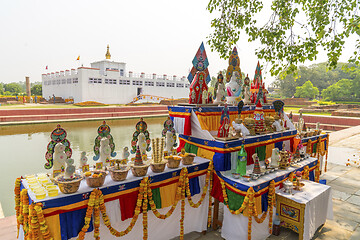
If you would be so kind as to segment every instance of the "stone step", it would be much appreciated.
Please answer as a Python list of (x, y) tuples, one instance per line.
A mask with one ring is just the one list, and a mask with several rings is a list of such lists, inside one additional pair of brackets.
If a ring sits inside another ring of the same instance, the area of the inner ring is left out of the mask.
[(22, 115), (4, 116), (0, 116), (0, 122), (14, 122), (22, 121), (45, 120), (49, 120), (72, 119), (95, 118), (112, 118), (128, 116), (132, 116), (153, 115), (167, 115), (169, 111), (165, 110), (148, 110), (146, 111), (140, 111), (118, 112), (108, 112), (86, 113), (64, 114), (58, 114), (36, 115)]
[[(348, 117), (329, 116), (313, 115), (307, 115), (303, 114), (303, 120), (304, 118), (306, 124), (309, 123), (314, 123), (319, 122), (322, 124), (342, 125), (347, 126), (355, 126), (360, 125), (360, 118)], [(293, 114), (293, 121), (297, 122), (299, 118), (299, 115), (297, 114)]]
[(144, 111), (148, 111), (167, 110), (167, 106), (163, 105), (153, 105), (149, 106), (133, 106), (129, 107), (125, 106), (121, 107), (93, 107), (71, 108), (42, 108), (20, 109), (0, 109), (0, 116), (29, 115), (36, 115), (59, 114), (66, 114), (85, 113), (114, 112), (112, 113), (119, 112)]

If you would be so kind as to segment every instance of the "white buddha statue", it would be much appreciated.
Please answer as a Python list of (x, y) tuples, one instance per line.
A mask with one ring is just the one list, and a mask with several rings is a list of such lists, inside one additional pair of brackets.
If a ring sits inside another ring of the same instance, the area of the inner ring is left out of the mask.
[(57, 170), (64, 171), (65, 169), (65, 161), (67, 158), (67, 156), (65, 152), (65, 145), (62, 144), (62, 143), (58, 143), (55, 145), (53, 159), (54, 163), (53, 167), (54, 171), (59, 171)]
[(107, 162), (107, 160), (110, 160), (111, 156), (111, 149), (109, 143), (109, 139), (105, 137), (100, 140), (100, 160), (103, 164), (104, 167)]

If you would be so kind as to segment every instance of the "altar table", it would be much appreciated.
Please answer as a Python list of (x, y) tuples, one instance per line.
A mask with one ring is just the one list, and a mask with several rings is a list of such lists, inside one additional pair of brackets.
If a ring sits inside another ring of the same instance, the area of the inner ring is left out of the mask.
[[(32, 192), (28, 190), (29, 202), (41, 202), (43, 205), (43, 212), (51, 234), (54, 239), (76, 239), (76, 238), (84, 223), (84, 218), (87, 206), (87, 201), (93, 189), (87, 186), (84, 179), (78, 191), (73, 194), (62, 194), (60, 191), (59, 196), (37, 200)], [(174, 201), (176, 192), (176, 184), (178, 183), (180, 172), (183, 167), (187, 167), (192, 198), (195, 203), (200, 199), (205, 181), (206, 174), (209, 164), (209, 160), (200, 157), (196, 157), (193, 165), (185, 165), (180, 164), (179, 168), (173, 169), (166, 168), (163, 173), (153, 173), (149, 168), (147, 176), (149, 177), (150, 185), (153, 192), (153, 198), (160, 213), (165, 214), (171, 207), (170, 203)], [(129, 224), (132, 218), (126, 210), (131, 202), (136, 201), (139, 185), (143, 177), (136, 177), (129, 171), (127, 179), (121, 182), (116, 182), (112, 181), (110, 175), (107, 175), (103, 186), (98, 188), (103, 192), (107, 214), (113, 227), (119, 231), (123, 231)], [(179, 236), (180, 232), (180, 200), (175, 210), (171, 216), (165, 220), (160, 219), (155, 216), (151, 210), (148, 211), (148, 239), (165, 240)], [(209, 202), (207, 194), (201, 205), (197, 208), (192, 208), (189, 204), (187, 199), (185, 199), (185, 208), (184, 233), (195, 231), (201, 232), (207, 229), (208, 207)], [(141, 213), (132, 231), (120, 239), (142, 239), (143, 232), (142, 217)], [(116, 238), (110, 232), (104, 224), (101, 217), (100, 232), (101, 239), (109, 239)], [(88, 233), (85, 235), (85, 239), (93, 239), (93, 229), (91, 221)], [(22, 178), (21, 188), (29, 188), (26, 180)], [(19, 235), (19, 239), (24, 239), (24, 234), (21, 225)], [(128, 194), (135, 193), (135, 199)], [(158, 201), (154, 200), (158, 194)]]
[(294, 190), (292, 194), (286, 193), (281, 189), (276, 191), (277, 205), (277, 211), (282, 222), (282, 226), (292, 229), (299, 234), (299, 240), (308, 240), (312, 238), (318, 228), (326, 222), (326, 219), (332, 219), (333, 217), (332, 198), (331, 187), (329, 186), (309, 181), (303, 181), (305, 185), (300, 192)]
[[(238, 195), (244, 194), (251, 187), (254, 189), (257, 203), (260, 215), (263, 212), (267, 211), (267, 188), (273, 179), (278, 189), (282, 182), (288, 177), (291, 172), (303, 171), (306, 166), (308, 166), (310, 171), (309, 174), (309, 179), (313, 181), (315, 180), (314, 172), (318, 159), (310, 157), (295, 164), (298, 166), (292, 166), (285, 170), (279, 170), (261, 177), (259, 179), (248, 182), (241, 179), (236, 179), (232, 177), (230, 171), (216, 172), (217, 178), (224, 180), (229, 191), (236, 193), (239, 191)], [(225, 205), (224, 210), (224, 217), (222, 227), (222, 237), (226, 239), (246, 239), (248, 232), (248, 217), (241, 214), (236, 215), (231, 213)], [(268, 226), (269, 216), (267, 216), (263, 223), (259, 224), (254, 221), (252, 223), (252, 240), (260, 240), (264, 239), (270, 235)], [(214, 197), (222, 202), (222, 194), (221, 190), (216, 190), (217, 186), (216, 175), (214, 178), (214, 186), (212, 194)], [(238, 201), (233, 195), (232, 199), (229, 194), (229, 203), (236, 201)], [(253, 166), (247, 166), (247, 171), (249, 174)], [(234, 210), (241, 206), (241, 203), (236, 202), (237, 207)]]

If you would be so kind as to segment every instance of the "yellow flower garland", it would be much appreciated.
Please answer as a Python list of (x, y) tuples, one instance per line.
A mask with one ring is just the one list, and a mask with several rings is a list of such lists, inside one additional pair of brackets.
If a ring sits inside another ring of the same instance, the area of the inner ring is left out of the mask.
[(18, 215), (19, 217), (20, 215), (20, 194), (21, 178), (17, 178), (15, 182), (14, 195), (15, 193), (15, 210), (17, 218), (17, 239), (19, 235), (19, 230), (20, 224)]
[[(148, 221), (147, 208), (149, 203), (152, 211), (154, 212), (155, 216), (161, 219), (166, 219), (172, 214), (178, 203), (181, 199), (180, 237), (180, 239), (184, 239), (184, 225), (185, 203), (186, 196), (191, 207), (197, 208), (201, 205), (206, 195), (207, 190), (212, 188), (213, 165), (210, 161), (206, 177), (206, 182), (200, 199), (196, 204), (192, 202), (187, 168), (183, 168), (180, 173), (175, 202), (169, 211), (165, 214), (161, 214), (157, 211), (156, 206), (152, 197), (152, 193), (148, 177), (143, 178), (140, 184), (139, 192), (133, 218), (129, 225), (125, 230), (120, 232), (114, 229), (111, 225), (109, 218), (106, 213), (106, 209), (102, 192), (98, 189), (94, 189), (89, 196), (88, 205), (84, 219), (84, 225), (78, 235), (78, 240), (83, 240), (90, 224), (92, 214), (94, 213), (94, 239), (100, 239), (99, 226), (100, 228), (100, 212), (105, 225), (109, 229), (111, 234), (117, 237), (123, 236), (127, 234), (133, 229), (142, 208), (143, 216), (143, 239), (148, 239)], [(18, 230), (20, 225), (24, 226), (25, 239), (39, 239), (41, 234), (43, 239), (48, 240), (53, 240), (51, 236), (42, 211), (42, 203), (28, 205), (29, 201), (26, 188), (20, 192), (20, 186), (21, 178), (15, 180), (15, 209), (17, 214)], [(211, 197), (209, 197), (208, 226), (211, 222)]]

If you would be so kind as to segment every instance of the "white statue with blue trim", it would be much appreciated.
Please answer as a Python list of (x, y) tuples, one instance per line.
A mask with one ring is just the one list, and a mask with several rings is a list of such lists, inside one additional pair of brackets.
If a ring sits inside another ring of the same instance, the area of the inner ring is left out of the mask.
[(110, 133), (110, 129), (109, 125), (107, 125), (105, 121), (104, 121), (102, 125), (100, 125), (97, 131), (98, 131), (98, 135), (95, 139), (94, 151), (95, 155), (93, 158), (94, 162), (100, 160), (103, 164), (103, 166), (109, 165), (110, 159), (112, 157), (116, 157), (115, 146), (112, 135)]
[(240, 74), (236, 71), (234, 71), (230, 80), (225, 86), (226, 87), (227, 97), (226, 96), (227, 102), (228, 104), (235, 105), (241, 100), (242, 96), (242, 84)]

